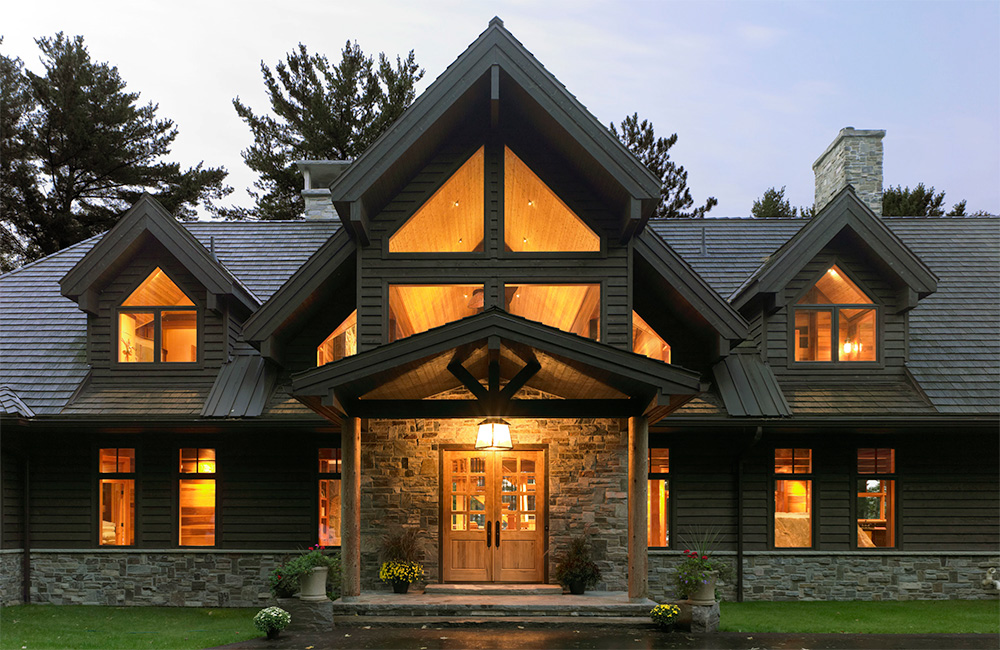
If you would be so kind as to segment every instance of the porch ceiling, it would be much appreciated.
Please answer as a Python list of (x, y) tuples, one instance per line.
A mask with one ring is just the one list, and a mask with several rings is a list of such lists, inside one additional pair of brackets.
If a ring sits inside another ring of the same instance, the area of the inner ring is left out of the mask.
[[(475, 417), (492, 415), (535, 417), (624, 417), (646, 413), (660, 418), (701, 391), (700, 378), (696, 373), (580, 337), (491, 308), (486, 312), (292, 376), (295, 396), (327, 417), (345, 415), (357, 417)], [(471, 394), (471, 399), (432, 399), (444, 392), (463, 387)], [(526, 396), (524, 388), (540, 391)]]

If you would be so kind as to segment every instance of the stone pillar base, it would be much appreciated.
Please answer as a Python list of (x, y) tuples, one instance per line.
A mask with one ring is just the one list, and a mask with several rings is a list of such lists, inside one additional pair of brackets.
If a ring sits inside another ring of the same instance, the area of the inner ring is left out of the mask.
[(288, 612), (291, 616), (291, 622), (286, 630), (293, 631), (319, 631), (328, 630), (334, 628), (332, 600), (326, 599), (319, 601), (304, 601), (298, 598), (277, 598), (277, 606)]
[(696, 633), (709, 633), (718, 631), (720, 619), (720, 609), (717, 601), (709, 605), (691, 605), (691, 632)]

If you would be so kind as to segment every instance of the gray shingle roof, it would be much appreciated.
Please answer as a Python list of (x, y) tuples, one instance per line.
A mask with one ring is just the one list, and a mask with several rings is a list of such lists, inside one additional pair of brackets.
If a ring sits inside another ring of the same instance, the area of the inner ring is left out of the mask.
[[(922, 300), (909, 314), (910, 347), (909, 370), (938, 412), (952, 414), (996, 414), (1000, 409), (1000, 225), (1000, 219), (993, 217), (888, 218), (883, 221), (939, 277), (937, 292)], [(801, 219), (712, 219), (652, 221), (651, 227), (723, 296), (730, 296), (755, 269), (808, 222)], [(782, 385), (794, 413), (813, 412), (833, 387), (822, 388), (818, 394)], [(848, 387), (838, 386), (842, 400), (826, 401), (826, 409), (859, 409), (866, 398)], [(881, 396), (887, 409), (894, 405), (904, 412), (921, 405), (912, 394), (904, 399), (898, 391), (907, 388), (903, 384)]]

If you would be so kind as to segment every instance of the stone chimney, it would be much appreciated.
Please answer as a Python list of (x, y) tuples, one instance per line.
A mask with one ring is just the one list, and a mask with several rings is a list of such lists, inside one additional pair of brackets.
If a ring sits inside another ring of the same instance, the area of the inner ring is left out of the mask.
[(330, 186), (351, 163), (350, 161), (334, 160), (309, 160), (307, 161), (295, 161), (304, 178), (304, 187), (302, 194), (305, 204), (305, 215), (307, 219), (334, 219), (339, 217), (331, 200)]
[(883, 151), (882, 141), (886, 130), (857, 130), (852, 127), (842, 128), (832, 143), (813, 165), (815, 177), (815, 207), (818, 212), (839, 192), (849, 184), (853, 186), (856, 194), (876, 215), (882, 215)]

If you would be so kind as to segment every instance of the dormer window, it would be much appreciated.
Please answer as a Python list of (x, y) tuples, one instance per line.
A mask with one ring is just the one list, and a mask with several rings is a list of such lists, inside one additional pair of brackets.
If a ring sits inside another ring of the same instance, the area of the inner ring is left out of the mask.
[(794, 307), (795, 326), (793, 340), (796, 362), (838, 362), (877, 361), (877, 305), (835, 264), (799, 299)]
[(193, 302), (158, 266), (124, 301), (118, 311), (118, 362), (123, 363), (191, 363), (197, 361), (197, 313)]

